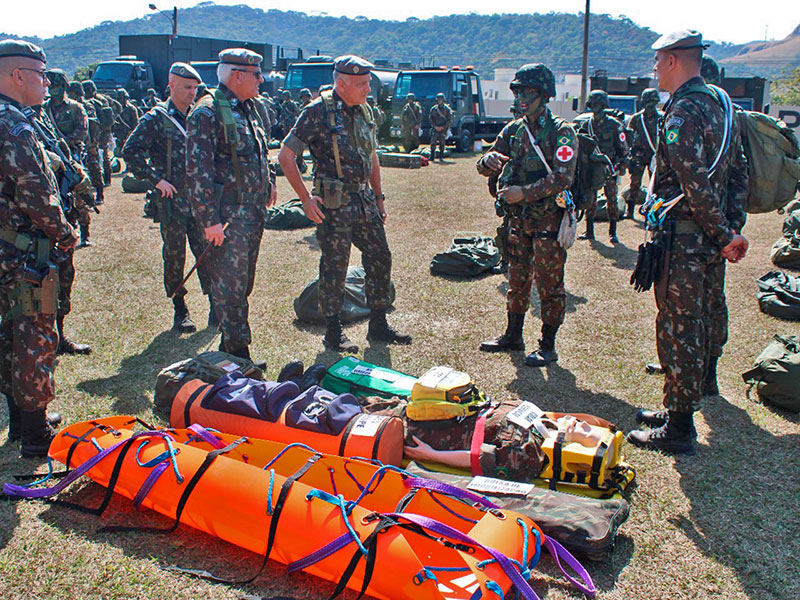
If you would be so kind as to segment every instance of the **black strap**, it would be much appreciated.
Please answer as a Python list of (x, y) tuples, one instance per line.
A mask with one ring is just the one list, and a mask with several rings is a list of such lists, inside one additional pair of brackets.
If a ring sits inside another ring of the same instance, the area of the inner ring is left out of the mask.
[(188, 428), (192, 424), (190, 416), (190, 409), (201, 393), (209, 389), (213, 385), (209, 384), (206, 384), (199, 387), (191, 394), (186, 403), (184, 409), (184, 427)]
[(600, 489), (599, 477), (605, 455), (609, 445), (605, 442), (601, 442), (598, 446), (597, 450), (592, 460), (591, 473), (589, 484), (590, 487), (596, 489)]
[(562, 445), (565, 439), (565, 432), (559, 432), (553, 447), (553, 472), (549, 487), (552, 490), (556, 490), (557, 483), (561, 476)]
[(343, 457), (348, 455), (345, 452), (348, 439), (358, 417), (355, 417), (348, 422), (341, 436), (340, 441), (338, 455)]
[[(398, 523), (391, 518), (387, 517), (383, 517), (373, 531), (368, 535), (363, 544), (367, 551), (364, 577), (361, 589), (357, 599), (360, 600), (365, 594), (373, 575), (375, 560), (377, 552), (377, 536)], [(353, 574), (363, 554), (359, 548), (354, 553), (351, 559), (329, 600), (333, 600), (342, 593)]]

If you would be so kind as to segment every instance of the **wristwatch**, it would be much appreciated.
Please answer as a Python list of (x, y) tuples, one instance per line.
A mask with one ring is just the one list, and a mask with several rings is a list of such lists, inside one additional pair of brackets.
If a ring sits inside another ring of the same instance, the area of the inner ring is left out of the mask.
[(385, 194), (383, 193), (375, 195), (376, 199), (381, 201), (385, 200)]

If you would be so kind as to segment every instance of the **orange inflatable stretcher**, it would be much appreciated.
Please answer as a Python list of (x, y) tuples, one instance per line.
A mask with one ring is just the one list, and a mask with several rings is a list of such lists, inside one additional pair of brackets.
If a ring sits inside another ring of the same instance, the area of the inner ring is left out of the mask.
[(396, 417), (363, 414), (353, 418), (339, 435), (335, 435), (293, 428), (286, 424), (287, 406), (275, 422), (215, 410), (203, 407), (203, 401), (214, 386), (197, 379), (186, 381), (177, 393), (172, 403), (170, 413), (170, 424), (176, 428), (184, 428), (196, 423), (208, 428), (240, 435), (245, 435), (287, 444), (301, 441), (320, 451), (342, 456), (359, 457), (377, 460), (383, 464), (400, 465), (402, 461), (404, 432), (402, 420)]
[(562, 568), (567, 578), (587, 594), (595, 593), (590, 577), (568, 552), (543, 534), (533, 521), (511, 511), (499, 509), (483, 497), (442, 483), (414, 477), (396, 467), (320, 453), (302, 444), (286, 444), (211, 432), (203, 428), (133, 431), (137, 420), (123, 415), (70, 425), (54, 438), (49, 455), (72, 469), (56, 486), (45, 489), (5, 484), (4, 494), (38, 499), (56, 494), (84, 473), (112, 491), (176, 520), (170, 532), (181, 522), (264, 556), (262, 570), (269, 557), (289, 566), (289, 572), (302, 570), (339, 584), (335, 594), (348, 587), (381, 599), (456, 600), (475, 598), (501, 598), (515, 587), (526, 600), (539, 599), (527, 582), (544, 546), (557, 558), (564, 559), (583, 581), (575, 579)]

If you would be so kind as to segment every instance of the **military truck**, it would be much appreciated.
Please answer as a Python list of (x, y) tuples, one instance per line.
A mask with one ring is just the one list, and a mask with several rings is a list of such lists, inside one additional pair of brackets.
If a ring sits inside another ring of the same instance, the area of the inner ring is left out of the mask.
[(454, 141), (458, 151), (463, 152), (472, 151), (475, 140), (493, 140), (512, 117), (486, 117), (479, 74), (470, 67), (439, 67), (401, 71), (397, 76), (391, 103), (390, 136), (399, 140), (402, 136), (401, 120), (403, 107), (408, 93), (413, 93), (423, 108), (423, 116), (421, 141), (426, 142), (430, 140), (430, 124), (427, 118), (431, 108), (436, 102), (435, 97), (440, 92), (445, 94), (445, 100), (453, 110), (450, 141)]
[[(304, 88), (309, 89), (315, 98), (318, 94), (318, 90), (320, 86), (333, 83), (333, 58), (325, 55), (309, 56), (304, 62), (294, 62), (287, 67), (284, 89), (290, 92), (294, 100), (299, 100), (299, 93)], [(389, 108), (388, 103), (394, 88), (398, 70), (390, 67), (376, 67), (371, 72), (371, 94), (375, 97), (377, 104), (383, 108)]]

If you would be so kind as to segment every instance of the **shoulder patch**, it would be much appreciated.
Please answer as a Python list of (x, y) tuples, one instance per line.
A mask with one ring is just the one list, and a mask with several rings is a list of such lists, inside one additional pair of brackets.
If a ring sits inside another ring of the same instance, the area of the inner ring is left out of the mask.
[(683, 125), (685, 121), (682, 117), (676, 116), (670, 116), (665, 123), (665, 129), (678, 129)]
[(199, 106), (192, 111), (192, 115), (202, 115), (214, 118), (214, 112), (210, 107), (206, 106)]
[(9, 135), (16, 137), (20, 136), (22, 133), (27, 131), (33, 134), (33, 129), (31, 125), (25, 122), (19, 122), (10, 130)]
[(667, 144), (672, 144), (678, 141), (679, 135), (679, 129), (676, 127), (674, 127), (666, 130), (665, 139)]
[(626, 140), (626, 136), (624, 131), (620, 131), (619, 134), (619, 140), (624, 143)]
[(567, 162), (571, 160), (574, 155), (574, 151), (571, 146), (567, 145), (561, 145), (556, 149), (555, 154), (558, 161), (563, 162)]

